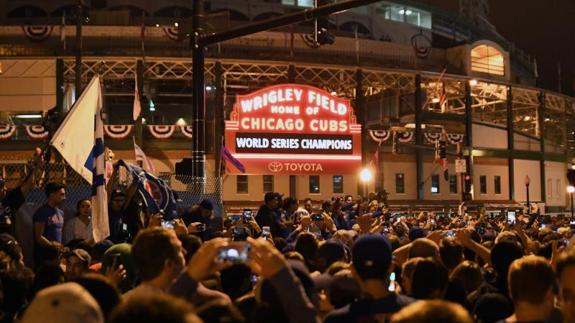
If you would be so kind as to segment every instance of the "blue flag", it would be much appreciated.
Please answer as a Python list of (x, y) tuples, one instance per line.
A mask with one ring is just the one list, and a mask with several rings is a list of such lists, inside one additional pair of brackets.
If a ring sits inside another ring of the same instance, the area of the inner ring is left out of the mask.
[(165, 217), (171, 219), (177, 214), (177, 205), (175, 195), (172, 189), (161, 179), (149, 173), (140, 167), (120, 160), (119, 165), (125, 167), (131, 175), (134, 181), (137, 185), (138, 190), (141, 194), (143, 198), (149, 214), (155, 214), (160, 212), (164, 213)]

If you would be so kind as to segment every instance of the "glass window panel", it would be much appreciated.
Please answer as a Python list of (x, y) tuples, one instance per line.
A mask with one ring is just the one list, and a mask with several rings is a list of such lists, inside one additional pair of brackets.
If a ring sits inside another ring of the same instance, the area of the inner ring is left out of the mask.
[(400, 194), (405, 193), (404, 180), (404, 174), (402, 173), (399, 173), (395, 174), (395, 192)]
[(310, 176), (309, 177), (309, 193), (315, 194), (320, 193), (320, 177), (317, 175), (312, 175)]
[(236, 185), (236, 191), (237, 193), (241, 193), (243, 194), (248, 193), (248, 176), (244, 175), (237, 175), (236, 180), (237, 180)]
[(495, 176), (494, 179), (494, 188), (495, 194), (501, 194), (501, 177), (499, 176)]
[(450, 193), (452, 193), (453, 194), (458, 192), (457, 183), (457, 175), (450, 175), (449, 180)]
[(483, 175), (481, 176), (480, 177), (480, 193), (483, 194), (487, 194), (487, 177)]
[(472, 71), (492, 75), (505, 76), (505, 60), (503, 55), (500, 51), (493, 47), (486, 45), (479, 45), (471, 50), (471, 67)]
[(436, 194), (440, 193), (440, 182), (439, 175), (432, 175), (431, 178), (431, 192), (432, 194)]
[(333, 175), (333, 193), (343, 193), (343, 176), (339, 175), (335, 175), (334, 177)]
[(266, 192), (273, 192), (274, 190), (274, 176), (272, 175), (264, 175), (263, 178), (263, 191)]

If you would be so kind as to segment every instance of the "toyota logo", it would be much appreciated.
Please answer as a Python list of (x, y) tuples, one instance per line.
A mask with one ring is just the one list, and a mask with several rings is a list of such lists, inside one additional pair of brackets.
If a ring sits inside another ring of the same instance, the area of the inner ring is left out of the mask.
[(270, 171), (275, 173), (280, 172), (282, 171), (283, 167), (282, 163), (275, 161), (268, 164), (268, 168)]

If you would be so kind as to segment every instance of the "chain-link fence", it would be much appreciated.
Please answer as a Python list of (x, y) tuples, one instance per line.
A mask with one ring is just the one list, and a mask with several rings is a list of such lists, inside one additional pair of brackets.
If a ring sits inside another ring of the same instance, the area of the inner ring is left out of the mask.
[[(42, 165), (34, 162), (2, 160), (0, 164), (0, 174), (4, 179), (8, 189), (18, 186), (25, 180), (27, 174), (33, 173), (34, 188), (26, 195), (27, 202), (37, 205), (43, 204), (46, 200), (43, 188), (44, 184), (50, 182), (59, 182), (65, 184), (67, 196), (64, 208), (70, 210), (74, 210), (78, 201), (91, 196), (91, 186), (77, 173), (73, 169), (62, 162), (58, 163), (54, 162)], [(170, 173), (162, 173), (157, 176), (164, 181), (175, 192), (179, 209), (182, 210), (200, 202), (204, 199), (208, 199), (213, 202), (215, 214), (222, 214), (223, 207), (222, 200), (222, 182), (220, 178), (209, 176), (203, 181), (203, 185), (199, 185), (194, 177)], [(121, 167), (119, 181), (115, 184), (115, 188), (124, 188), (129, 186), (132, 178)]]

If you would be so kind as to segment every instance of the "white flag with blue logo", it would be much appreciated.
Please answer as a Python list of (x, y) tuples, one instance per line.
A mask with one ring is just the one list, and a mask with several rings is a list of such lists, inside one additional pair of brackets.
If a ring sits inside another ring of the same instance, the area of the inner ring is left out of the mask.
[(95, 76), (75, 103), (52, 138), (51, 145), (58, 150), (67, 163), (89, 183), (92, 184), (92, 220), (95, 242), (101, 241), (109, 236), (107, 197), (105, 187), (105, 178), (104, 139), (103, 122), (101, 117), (102, 105), (102, 99), (99, 76)]
[(92, 184), (92, 171), (93, 167), (91, 159), (91, 154), (95, 140), (94, 139), (94, 118), (102, 103), (101, 98), (100, 81), (99, 77), (95, 76), (72, 107), (51, 140), (51, 145), (59, 152), (69, 165), (89, 183)]

